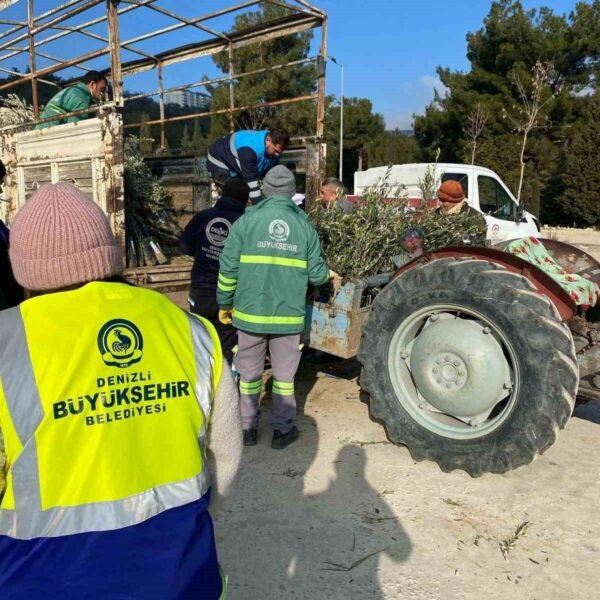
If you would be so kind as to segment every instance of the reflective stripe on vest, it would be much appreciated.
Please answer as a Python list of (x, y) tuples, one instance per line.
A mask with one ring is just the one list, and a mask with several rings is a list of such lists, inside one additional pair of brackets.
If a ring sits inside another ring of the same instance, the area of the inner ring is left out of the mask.
[(48, 103), (45, 110), (51, 109), (55, 114), (66, 114), (68, 111), (61, 107), (52, 103)]
[(235, 160), (238, 167), (240, 173), (242, 173), (241, 163), (240, 162), (235, 142), (235, 138), (236, 134), (234, 132), (230, 137), (230, 150)]
[[(203, 426), (199, 434), (199, 439), (203, 452), (204, 459), (206, 464), (206, 440), (207, 426), (210, 418), (211, 410), (211, 405), (214, 398), (214, 394), (220, 378), (220, 369), (216, 376), (213, 375), (214, 367), (212, 359), (213, 353), (213, 343), (206, 329), (199, 321), (198, 317), (188, 312), (187, 315), (190, 323), (197, 368), (195, 393), (200, 405), (204, 418)], [(205, 359), (205, 357), (211, 357), (210, 361)], [(204, 473), (208, 470), (205, 468)]]
[(307, 260), (288, 258), (278, 256), (256, 255), (248, 255), (242, 254), (240, 257), (240, 263), (249, 264), (264, 264), (296, 268), (307, 269)]
[(260, 324), (289, 325), (300, 325), (304, 324), (305, 316), (278, 316), (258, 315), (254, 315), (242, 312), (234, 308), (233, 317), (242, 321), (245, 321), (249, 323)]
[(226, 164), (212, 156), (209, 152), (207, 155), (207, 160), (222, 169), (228, 171), (230, 171), (230, 169)]
[[(203, 460), (200, 472), (184, 479), (178, 478), (160, 485), (153, 485), (134, 494), (107, 500), (73, 502), (43, 507), (40, 452), (47, 452), (53, 458), (53, 448), (49, 447), (48, 437), (58, 422), (62, 424), (66, 419), (59, 421), (45, 410), (40, 394), (39, 381), (36, 386), (36, 370), (41, 368), (33, 361), (26, 320), (19, 307), (0, 313), (0, 329), (2, 340), (0, 351), (0, 414), (7, 417), (5, 436), (8, 450), (10, 445), (8, 481), (14, 507), (6, 508), (8, 502), (6, 496), (0, 511), (0, 534), (20, 539), (63, 536), (90, 531), (101, 531), (117, 529), (137, 524), (163, 511), (192, 502), (200, 498), (208, 491), (210, 483), (206, 460), (206, 428), (210, 417), (212, 397), (221, 373), (221, 358), (215, 331), (209, 331), (199, 318), (185, 313), (173, 305), (166, 304), (166, 313), (172, 310), (173, 321), (179, 329), (188, 321), (191, 347), (181, 352), (193, 352), (196, 373), (192, 393), (173, 401), (182, 403), (178, 413), (174, 408), (175, 417), (185, 424), (187, 407), (193, 406), (195, 397), (202, 415), (199, 421), (198, 441)], [(138, 426), (136, 421), (135, 426), (142, 439), (137, 448), (132, 441), (131, 454), (124, 459), (134, 461), (136, 451), (145, 452), (144, 444), (152, 444), (152, 439), (143, 439), (144, 421)], [(102, 458), (108, 457), (118, 470), (122, 455), (111, 456), (112, 447), (102, 446)], [(165, 455), (163, 465), (153, 465), (159, 473), (171, 458)], [(85, 466), (93, 473), (95, 462)], [(59, 480), (61, 465), (59, 461), (56, 465)], [(72, 418), (84, 419), (84, 415), (76, 414)], [(111, 423), (112, 427), (119, 427), (124, 423)], [(95, 285), (116, 286), (121, 284), (93, 284)], [(67, 438), (66, 447), (74, 445)], [(146, 409), (151, 405), (143, 401)], [(117, 367), (114, 372), (124, 372)]]

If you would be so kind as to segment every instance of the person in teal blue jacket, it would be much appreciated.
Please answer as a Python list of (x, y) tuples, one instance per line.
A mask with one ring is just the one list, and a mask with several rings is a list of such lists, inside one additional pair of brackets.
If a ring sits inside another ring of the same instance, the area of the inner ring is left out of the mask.
[(262, 199), (259, 180), (263, 178), (270, 169), (278, 164), (281, 155), (289, 145), (289, 133), (283, 129), (274, 129), (270, 131), (254, 131), (242, 130), (216, 140), (209, 148), (207, 159), (207, 168), (216, 184), (222, 186), (231, 177), (241, 177), (248, 185), (250, 189), (250, 200), (252, 204), (257, 204)]

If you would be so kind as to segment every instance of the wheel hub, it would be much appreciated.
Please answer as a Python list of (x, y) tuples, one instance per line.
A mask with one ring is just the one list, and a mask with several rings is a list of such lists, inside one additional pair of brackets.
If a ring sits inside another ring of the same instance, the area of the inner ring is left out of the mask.
[(466, 382), (467, 376), (465, 362), (457, 354), (449, 352), (445, 352), (436, 358), (430, 372), (430, 379), (434, 381), (441, 391), (445, 389), (458, 389), (463, 387)]
[(412, 343), (406, 360), (420, 395), (435, 409), (465, 420), (475, 419), (490, 412), (497, 403), (508, 394), (510, 387), (510, 369), (502, 348), (489, 329), (477, 321), (453, 318), (429, 320)]

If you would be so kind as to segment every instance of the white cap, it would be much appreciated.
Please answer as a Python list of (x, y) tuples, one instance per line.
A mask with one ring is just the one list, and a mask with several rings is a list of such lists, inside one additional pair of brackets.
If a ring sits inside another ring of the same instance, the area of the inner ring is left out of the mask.
[(295, 193), (291, 198), (293, 202), (297, 205), (300, 205), (304, 202), (305, 198), (305, 194), (299, 193)]

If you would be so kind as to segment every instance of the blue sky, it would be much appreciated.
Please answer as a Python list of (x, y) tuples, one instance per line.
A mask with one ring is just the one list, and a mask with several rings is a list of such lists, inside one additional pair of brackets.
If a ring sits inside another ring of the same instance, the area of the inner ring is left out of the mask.
[[(403, 129), (410, 127), (413, 113), (420, 113), (432, 99), (434, 86), (440, 86), (435, 73), (437, 65), (463, 70), (469, 67), (466, 57), (466, 34), (480, 28), (490, 6), (489, 0), (431, 0), (424, 2), (397, 0), (314, 0), (315, 4), (327, 11), (329, 18), (328, 51), (344, 65), (345, 95), (371, 98), (375, 110), (383, 114), (388, 128), (399, 127)], [(182, 84), (219, 74), (210, 59), (204, 58), (165, 69), (165, 86)], [(121, 33), (127, 38), (174, 23), (168, 18), (143, 8), (121, 18)], [(100, 47), (101, 43), (78, 35), (47, 44), (44, 51), (61, 59)], [(158, 4), (186, 17), (191, 17), (232, 4), (233, 0), (214, 0), (199, 3), (189, 0), (159, 0)], [(138, 47), (153, 52), (207, 37), (196, 29), (185, 28), (156, 40), (141, 42)], [(546, 0), (540, 3), (526, 0), (522, 3), (528, 8), (547, 6), (559, 14), (568, 13), (575, 7), (575, 0)], [(145, 74), (126, 80), (126, 89), (146, 90), (157, 89), (156, 74)], [(334, 65), (329, 63), (327, 75), (327, 93), (339, 94), (340, 70)], [(0, 18), (23, 19), (27, 1), (21, 0), (18, 4), (0, 13)], [(210, 23), (216, 28), (226, 31), (231, 25), (232, 17), (222, 17)], [(54, 0), (35, 0), (36, 14), (55, 5)], [(24, 59), (16, 58), (0, 63), (2, 67), (25, 66)], [(86, 13), (86, 21), (104, 12), (102, 5)], [(107, 58), (88, 63), (89, 68), (107, 67)], [(93, 32), (106, 36), (106, 23), (90, 28)], [(50, 60), (40, 59), (41, 67), (51, 64)], [(81, 23), (83, 17), (75, 17), (70, 24)], [(5, 31), (8, 26), (0, 24), (0, 31)], [(125, 61), (135, 57), (126, 53)], [(73, 77), (77, 72), (73, 70), (68, 74)]]
[[(426, 2), (383, 0), (321, 0), (320, 5), (329, 13), (329, 52), (345, 66), (345, 95), (370, 97), (373, 101), (374, 109), (384, 115), (388, 129), (397, 126), (402, 129), (410, 127), (413, 113), (420, 113), (433, 97), (433, 86), (440, 86), (435, 69), (439, 65), (457, 70), (468, 70), (469, 64), (466, 58), (466, 34), (480, 28), (492, 2), (480, 0), (430, 0)], [(547, 6), (559, 14), (568, 13), (575, 7), (573, 0), (546, 0), (542, 3), (523, 1), (525, 8)], [(328, 88), (332, 93), (339, 94), (338, 73), (331, 67), (328, 72)]]

